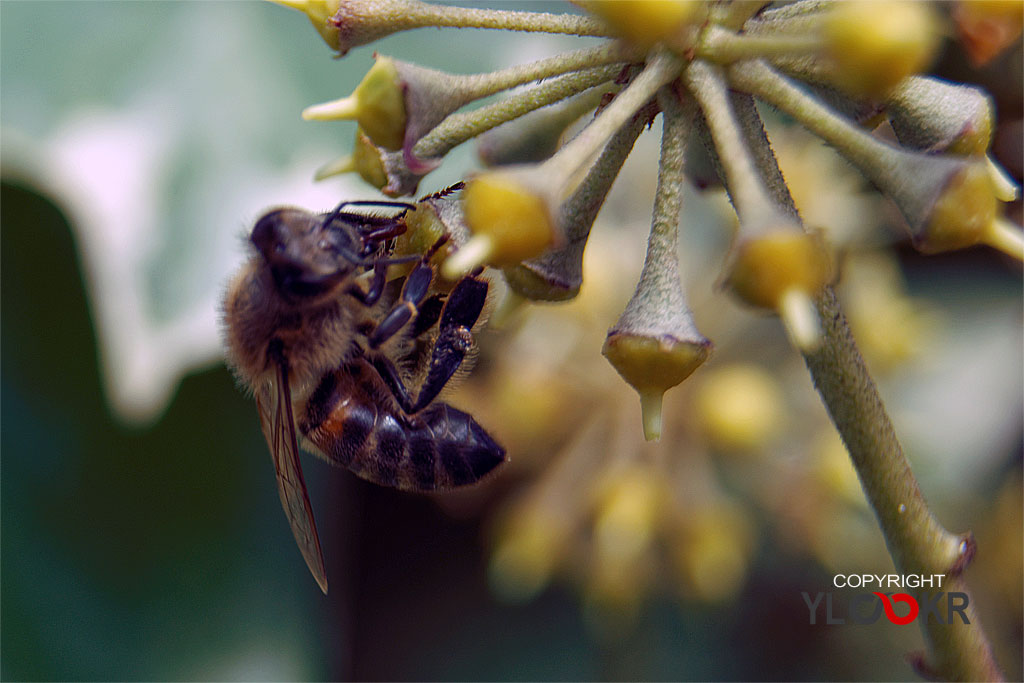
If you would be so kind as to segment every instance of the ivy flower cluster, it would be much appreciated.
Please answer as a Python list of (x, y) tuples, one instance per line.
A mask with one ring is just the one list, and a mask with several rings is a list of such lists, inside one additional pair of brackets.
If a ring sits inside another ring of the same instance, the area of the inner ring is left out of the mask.
[[(457, 146), (476, 138), (485, 169), (467, 179), (462, 194), (429, 197), (407, 218), (411, 230), (399, 240), (397, 251), (422, 252), (442, 231), (453, 238), (436, 256), (439, 271), (449, 282), (482, 265), (502, 271), (514, 300), (563, 301), (577, 297), (583, 281), (583, 256), (597, 215), (638, 136), (660, 116), (662, 132), (657, 184), (643, 269), (633, 295), (605, 337), (603, 355), (640, 398), (645, 439), (661, 437), (663, 395), (691, 375), (711, 354), (713, 342), (701, 333), (687, 299), (678, 257), (683, 185), (689, 177), (724, 187), (738, 219), (719, 282), (741, 302), (778, 316), (792, 345), (802, 354), (848, 451), (898, 567), (958, 576), (974, 551), (970, 535), (955, 536), (938, 525), (921, 496), (830, 287), (838, 273), (828, 239), (830, 225), (804, 225), (775, 159), (761, 116), (765, 104), (791, 118), (839, 153), (899, 209), (913, 247), (929, 255), (984, 243), (1024, 261), (1022, 230), (1001, 216), (1001, 204), (1016, 199), (1019, 188), (988, 155), (994, 128), (992, 100), (983, 90), (923, 75), (939, 49), (945, 20), (932, 5), (920, 2), (804, 0), (776, 5), (755, 0), (575, 1), (586, 13), (553, 14), (446, 6), (411, 0), (275, 0), (305, 12), (322, 38), (339, 55), (393, 33), (421, 27), (466, 27), (553, 33), (604, 38), (591, 46), (489, 73), (458, 75), (380, 55), (352, 95), (306, 108), (306, 119), (356, 121), (353, 153), (320, 168), (317, 178), (353, 171), (389, 197), (416, 196), (421, 182)], [(953, 636), (928, 626), (942, 676), (990, 679), (999, 675), (981, 630)], [(607, 493), (612, 541), (619, 514), (628, 532), (668, 495), (655, 478), (633, 472), (607, 490), (628, 489), (622, 501), (646, 501), (636, 509)], [(959, 28), (991, 20), (1005, 27), (1021, 24), (1020, 7), (976, 2)], [(883, 122), (893, 131), (892, 140), (873, 133)], [(465, 112), (465, 105), (500, 94), (499, 98)]]
[[(305, 109), (305, 119), (357, 121), (354, 153), (321, 168), (318, 178), (352, 170), (389, 196), (410, 196), (453, 147), (479, 137), (488, 169), (469, 180), (458, 205), (470, 238), (446, 256), (441, 270), (449, 280), (482, 264), (503, 269), (514, 294), (533, 300), (567, 300), (580, 290), (582, 257), (596, 214), (640, 132), (660, 113), (664, 119), (659, 178), (645, 266), (634, 296), (608, 334), (603, 354), (640, 396), (647, 439), (659, 437), (662, 396), (707, 360), (713, 344), (698, 331), (682, 287), (676, 252), (687, 146), (700, 146), (725, 186), (740, 221), (722, 279), (730, 291), (751, 306), (777, 312), (795, 346), (812, 352), (821, 340), (814, 300), (833, 277), (832, 259), (820, 226), (803, 226), (773, 163), (754, 98), (787, 113), (840, 152), (901, 209), (914, 246), (929, 254), (985, 243), (1022, 258), (1022, 233), (999, 215), (999, 203), (1015, 199), (1017, 188), (987, 155), (993, 131), (992, 104), (983, 90), (916, 75), (930, 64), (940, 42), (940, 21), (929, 4), (909, 2), (829, 2), (806, 0), (772, 9), (759, 2), (580, 2), (589, 15), (496, 11), (428, 4), (413, 0), (289, 0), (284, 3), (305, 11), (324, 40), (340, 54), (395, 32), (425, 26), (479, 27), (608, 37), (599, 45), (485, 74), (456, 75), (380, 55), (352, 95)], [(594, 109), (598, 112), (574, 138), (559, 147), (558, 142), (571, 123)], [(884, 119), (891, 123), (899, 143), (884, 142), (868, 130)], [(504, 98), (468, 112), (459, 112), (466, 104), (516, 88)]]

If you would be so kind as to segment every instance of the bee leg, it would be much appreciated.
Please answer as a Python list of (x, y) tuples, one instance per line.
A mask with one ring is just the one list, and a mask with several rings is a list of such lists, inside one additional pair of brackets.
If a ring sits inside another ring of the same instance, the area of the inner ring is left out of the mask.
[(367, 341), (371, 349), (377, 348), (401, 330), (411, 320), (426, 297), (434, 277), (434, 271), (430, 263), (432, 256), (448, 240), (447, 235), (439, 239), (425, 252), (420, 260), (407, 277), (397, 304), (378, 325)]
[(386, 283), (386, 277), (388, 265), (386, 262), (378, 262), (374, 264), (373, 273), (369, 288), (364, 292), (359, 285), (354, 283), (346, 290), (348, 294), (354, 297), (363, 304), (367, 306), (372, 306), (378, 301), (384, 290)]
[(472, 329), (478, 320), (484, 306), (488, 290), (488, 282), (469, 275), (460, 280), (451, 293), (442, 311), (438, 337), (435, 342), (427, 375), (411, 412), (422, 410), (434, 400), (460, 366), (473, 345)]
[(410, 331), (410, 337), (414, 339), (420, 337), (437, 323), (440, 318), (444, 303), (444, 297), (439, 294), (435, 294), (424, 301), (418, 308), (418, 313), (412, 324), (412, 328)]
[(379, 200), (359, 200), (357, 201), (342, 201), (328, 216), (324, 222), (325, 227), (338, 218), (347, 220), (359, 225), (365, 222), (371, 224), (375, 223), (392, 222), (394, 218), (383, 218), (375, 216), (370, 216), (342, 210), (348, 206), (379, 206), (401, 208), (408, 210), (416, 210), (416, 205), (406, 202)]
[(413, 402), (394, 364), (387, 357), (376, 355), (367, 357), (405, 414), (412, 414)]
[(460, 366), (473, 344), (471, 330), (479, 317), (485, 303), (488, 286), (487, 281), (468, 276), (460, 281), (453, 290), (442, 310), (438, 337), (434, 345), (427, 376), (414, 403), (394, 364), (383, 355), (371, 354), (367, 357), (404, 412), (411, 415), (428, 406), (437, 396)]
[(425, 298), (433, 278), (433, 270), (429, 264), (422, 261), (412, 269), (404, 284), (399, 302), (385, 317), (378, 325), (368, 340), (370, 348), (375, 349), (399, 332), (412, 318), (415, 314), (418, 306)]

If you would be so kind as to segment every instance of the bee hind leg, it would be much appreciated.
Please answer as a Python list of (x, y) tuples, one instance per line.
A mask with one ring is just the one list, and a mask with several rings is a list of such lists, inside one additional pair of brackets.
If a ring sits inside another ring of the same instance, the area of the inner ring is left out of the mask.
[(434, 400), (460, 366), (473, 345), (472, 328), (476, 323), (485, 305), (488, 289), (488, 282), (470, 275), (465, 277), (455, 286), (442, 310), (438, 336), (433, 348), (428, 373), (413, 408), (413, 413), (422, 410)]

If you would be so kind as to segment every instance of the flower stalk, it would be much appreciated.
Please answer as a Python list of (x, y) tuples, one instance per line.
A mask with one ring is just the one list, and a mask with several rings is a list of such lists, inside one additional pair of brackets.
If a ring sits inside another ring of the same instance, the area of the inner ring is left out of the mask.
[(664, 115), (663, 132), (658, 182), (645, 262), (637, 288), (618, 321), (609, 331), (602, 352), (617, 371), (640, 395), (644, 435), (647, 440), (659, 440), (662, 430), (662, 401), (665, 392), (680, 383), (696, 370), (710, 355), (712, 344), (697, 329), (685, 297), (678, 259), (678, 228), (681, 216), (685, 146), (691, 132), (689, 126), (692, 116), (686, 116), (675, 92), (664, 87), (659, 93), (658, 100)]
[(548, 80), (520, 92), (514, 93), (504, 100), (487, 105), (472, 111), (450, 115), (416, 143), (412, 149), (412, 154), (417, 158), (436, 165), (438, 159), (455, 147), (489, 130), (537, 109), (556, 102), (613, 79), (622, 69), (616, 65), (605, 65), (572, 72)]
[(352, 48), (368, 44), (392, 34), (407, 30), (426, 27), (478, 28), (591, 36), (607, 36), (608, 31), (604, 23), (589, 16), (471, 8), (422, 2), (418, 0), (271, 0), (282, 5), (296, 9), (306, 14), (327, 44), (342, 57)]
[[(389, 124), (382, 135), (370, 135), (374, 142), (390, 150), (402, 148), (407, 150), (448, 115), (471, 102), (523, 84), (586, 68), (627, 61), (636, 57), (635, 51), (619, 43), (607, 42), (599, 46), (575, 51), (489, 73), (464, 75), (453, 74), (386, 57), (378, 57), (375, 66), (351, 96), (308, 107), (303, 113), (303, 118), (319, 120), (358, 119), (364, 130), (372, 131)], [(385, 81), (379, 87), (368, 87), (374, 81)], [(377, 71), (385, 70), (387, 74), (377, 77)], [(387, 105), (378, 105), (377, 100), (384, 100)]]
[(586, 177), (570, 198), (562, 204), (560, 221), (567, 240), (566, 246), (548, 251), (535, 258), (527, 260), (504, 271), (511, 290), (530, 300), (563, 301), (576, 297), (582, 284), (583, 255), (592, 227), (608, 193), (639, 135), (658, 112), (653, 102), (639, 111), (610, 139), (599, 157), (588, 171)]
[(445, 262), (444, 275), (451, 279), (484, 263), (506, 267), (538, 255), (549, 247), (560, 248), (566, 241), (563, 226), (558, 222), (560, 204), (575, 190), (592, 160), (612, 135), (650, 99), (661, 86), (675, 78), (681, 68), (681, 62), (669, 52), (661, 52), (651, 57), (643, 71), (582, 131), (555, 155), (539, 165), (511, 167), (481, 174), (467, 183), (466, 198), (467, 223), (474, 235), (462, 249)]
[[(945, 530), (930, 511), (913, 474), (875, 384), (866, 367), (832, 287), (825, 287), (814, 302), (821, 325), (821, 344), (814, 350), (802, 354), (823, 402), (848, 451), (869, 504), (874, 511), (897, 570), (904, 573), (944, 574), (943, 588), (947, 591), (969, 593), (962, 575), (974, 552), (974, 543), (969, 533), (958, 537)], [(925, 620), (920, 624), (931, 648), (931, 663), (919, 657), (916, 665), (922, 673), (947, 680), (1004, 680), (971, 601), (965, 610), (970, 626)], [(759, 122), (756, 131), (748, 131), (746, 138), (753, 148), (752, 155), (776, 202), (794, 221), (799, 218), (785, 184), (771, 180), (782, 175)], [(752, 103), (740, 120), (750, 127), (757, 115)]]
[(737, 34), (718, 25), (711, 25), (706, 28), (696, 46), (695, 57), (722, 65), (746, 59), (761, 58), (790, 57), (804, 55), (812, 55), (822, 50), (823, 42), (817, 35), (799, 34)]
[(730, 102), (724, 78), (718, 67), (698, 60), (692, 63), (685, 76), (686, 83), (701, 107), (722, 168), (730, 196), (739, 218), (739, 227), (728, 272), (728, 282), (735, 293), (747, 303), (775, 310), (783, 321), (789, 337), (799, 349), (813, 349), (820, 339), (812, 299), (831, 277), (829, 258), (818, 236), (804, 233), (799, 223), (786, 216), (770, 195), (749, 151), (741, 127)]
[(565, 100), (529, 113), (518, 119), (484, 133), (477, 139), (477, 155), (486, 168), (521, 163), (536, 163), (550, 158), (558, 149), (567, 128), (577, 121), (585, 114), (594, 110), (605, 96), (617, 91), (617, 87), (610, 85), (596, 87)]

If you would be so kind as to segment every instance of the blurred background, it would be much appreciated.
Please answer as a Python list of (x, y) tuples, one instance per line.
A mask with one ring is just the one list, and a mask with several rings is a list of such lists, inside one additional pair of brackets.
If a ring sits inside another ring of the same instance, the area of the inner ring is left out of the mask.
[[(313, 184), (313, 170), (350, 150), (354, 125), (301, 121), (303, 107), (348, 94), (370, 66), (373, 51), (460, 73), (483, 71), (580, 46), (580, 39), (427, 29), (395, 35), (336, 61), (303, 16), (270, 3), (0, 2), (0, 236), (2, 435), (0, 439), (0, 673), (4, 679), (362, 680), (901, 679), (913, 675), (902, 655), (924, 647), (919, 628), (889, 625), (811, 626), (801, 592), (830, 591), (833, 574), (893, 571), (880, 534), (801, 363), (775, 321), (744, 310), (715, 287), (731, 224), (722, 194), (687, 192), (681, 252), (697, 324), (717, 345), (712, 361), (666, 398), (666, 434), (656, 446), (641, 442), (637, 398), (599, 355), (606, 331), (622, 311), (639, 273), (656, 176), (658, 127), (643, 136), (596, 224), (580, 298), (568, 305), (503, 308), (494, 328), (483, 333), (477, 370), (451, 399), (499, 437), (513, 458), (504, 473), (470, 492), (418, 497), (376, 487), (310, 457), (303, 464), (324, 547), (331, 592), (324, 598), (307, 571), (282, 513), (255, 409), (220, 362), (217, 305), (254, 217), (275, 202), (325, 210), (343, 198), (374, 197), (372, 189), (351, 176)], [(1022, 677), (1021, 266), (984, 248), (925, 258), (907, 249), (892, 210), (821, 144), (773, 119), (772, 138), (807, 223), (826, 226), (844, 255), (841, 290), (849, 316), (933, 511), (950, 531), (974, 530), (980, 549), (967, 577), (980, 615), (1010, 681)], [(1020, 42), (985, 68), (973, 68), (952, 41), (934, 72), (989, 88), (1000, 112), (995, 154), (1019, 184), (1022, 173)], [(420, 187), (424, 194), (460, 180), (476, 161), (468, 144)], [(566, 12), (562, 4), (537, 2), (530, 9)], [(1020, 202), (1007, 211), (1019, 225)]]

